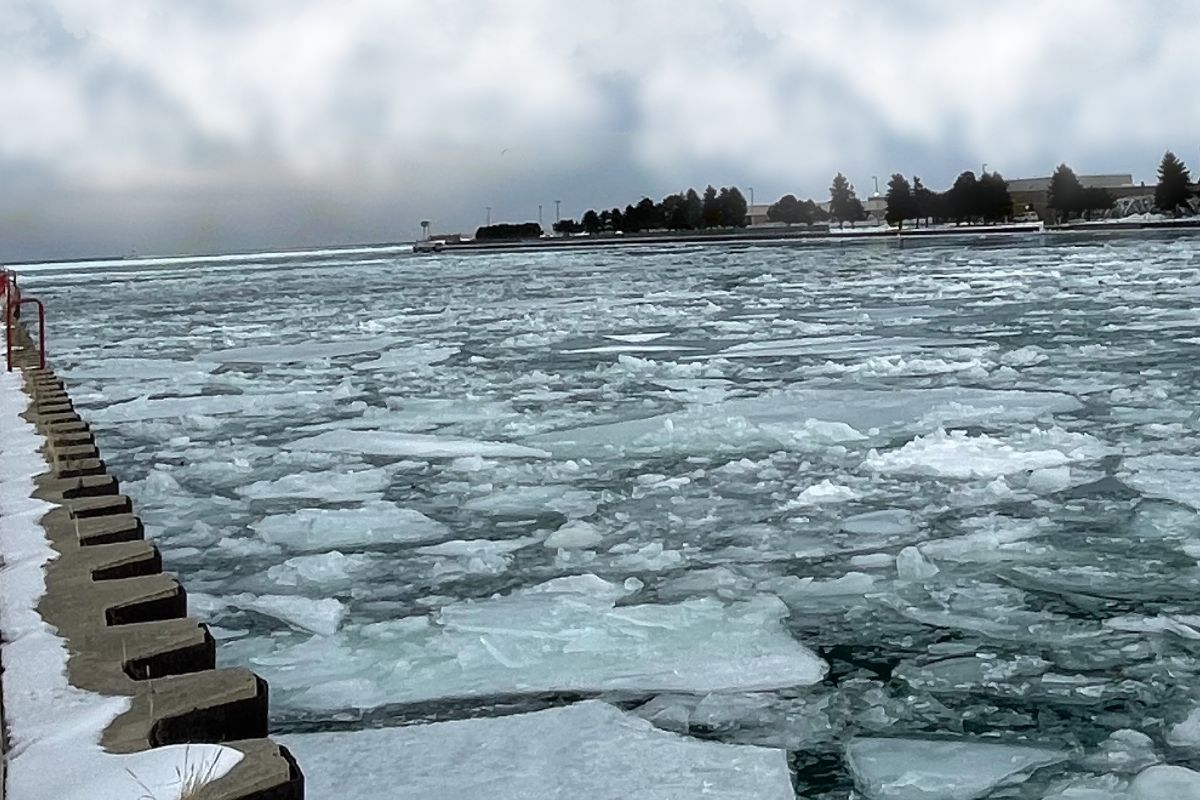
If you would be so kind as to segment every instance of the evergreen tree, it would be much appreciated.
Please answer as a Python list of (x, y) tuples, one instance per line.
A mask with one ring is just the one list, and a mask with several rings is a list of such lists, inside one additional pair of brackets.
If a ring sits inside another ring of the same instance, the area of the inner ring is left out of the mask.
[(947, 215), (958, 223), (972, 221), (982, 216), (981, 212), (979, 187), (975, 174), (971, 171), (965, 171), (960, 174), (951, 188), (946, 194), (946, 207)]
[(663, 218), (659, 211), (659, 207), (654, 202), (648, 198), (644, 197), (635, 207), (640, 230), (651, 230), (663, 228)]
[(1092, 211), (1106, 211), (1112, 209), (1115, 205), (1115, 199), (1106, 189), (1098, 187), (1088, 187), (1082, 190), (1080, 205), (1080, 210), (1084, 212), (1087, 219), (1092, 219)]
[(625, 230), (623, 213), (617, 208), (613, 208), (610, 215), (611, 227), (613, 231), (623, 231)]
[(1056, 210), (1065, 220), (1069, 220), (1072, 213), (1079, 213), (1084, 208), (1084, 189), (1073, 170), (1063, 162), (1055, 171), (1052, 176), (1048, 194), (1048, 206)]
[(840, 172), (834, 177), (830, 190), (830, 216), (839, 223), (839, 228), (847, 221), (853, 222), (863, 218), (865, 214), (861, 204), (856, 197), (853, 189), (844, 175)]
[(1155, 205), (1160, 211), (1172, 213), (1178, 217), (1181, 206), (1187, 209), (1191, 180), (1189, 171), (1183, 162), (1176, 157), (1171, 151), (1167, 151), (1163, 157), (1158, 170), (1158, 183), (1155, 189)]
[(670, 230), (681, 230), (687, 228), (687, 206), (683, 194), (673, 194), (665, 197), (658, 207), (658, 214), (663, 221), (663, 226)]
[(801, 202), (804, 212), (804, 222), (811, 225), (815, 222), (824, 222), (830, 219), (829, 213), (824, 210), (812, 199), (808, 199)]
[(1013, 203), (1007, 187), (1007, 183), (998, 172), (982, 173), (977, 187), (978, 197), (977, 209), (984, 220), (991, 222), (997, 222), (1009, 219), (1013, 216)]
[(594, 235), (604, 228), (599, 215), (593, 210), (589, 209), (583, 216), (581, 222), (584, 230), (589, 234)]
[(919, 177), (914, 176), (912, 192), (915, 210), (915, 217), (917, 221), (926, 220), (936, 223), (943, 222), (947, 215), (945, 210), (946, 202), (945, 194), (936, 192), (925, 186)]
[(735, 186), (728, 189), (722, 189), (720, 199), (724, 226), (738, 228), (745, 227), (747, 223), (748, 204), (739, 189)]
[(917, 215), (915, 202), (910, 184), (902, 174), (896, 173), (891, 176), (886, 195), (887, 206), (885, 216), (886, 221), (890, 224), (898, 224), (898, 230), (902, 230), (904, 219), (913, 219)]
[(685, 229), (697, 229), (701, 227), (703, 223), (703, 204), (699, 196), (694, 189), (689, 188), (684, 199), (684, 215)]
[(632, 233), (636, 233), (643, 229), (641, 225), (638, 213), (632, 204), (628, 204), (623, 213), (624, 231)]
[(769, 221), (787, 224), (799, 224), (805, 222), (805, 208), (793, 194), (786, 194), (768, 208), (767, 217)]
[(717, 191), (712, 185), (708, 185), (703, 194), (701, 227), (708, 228), (720, 227), (721, 221), (721, 210), (718, 201), (718, 196)]

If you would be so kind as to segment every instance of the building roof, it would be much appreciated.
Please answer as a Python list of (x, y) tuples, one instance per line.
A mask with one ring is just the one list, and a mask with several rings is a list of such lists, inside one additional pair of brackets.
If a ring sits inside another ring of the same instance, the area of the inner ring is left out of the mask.
[[(1098, 174), (1096, 175), (1078, 175), (1079, 182), (1086, 188), (1110, 188), (1133, 185), (1133, 174)], [(1010, 192), (1039, 192), (1048, 190), (1051, 182), (1051, 177), (1028, 178), (1008, 180), (1007, 185)]]

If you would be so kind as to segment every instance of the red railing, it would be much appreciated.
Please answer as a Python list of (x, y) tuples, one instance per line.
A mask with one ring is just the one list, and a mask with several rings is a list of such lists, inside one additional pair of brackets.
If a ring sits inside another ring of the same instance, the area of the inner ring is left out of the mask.
[(3, 299), (5, 312), (6, 361), (7, 371), (13, 371), (13, 354), (15, 334), (15, 322), (19, 316), (21, 306), (29, 304), (36, 305), (38, 310), (38, 330), (39, 368), (45, 368), (46, 358), (45, 308), (43, 303), (35, 298), (22, 298), (15, 273), (0, 268), (0, 299)]

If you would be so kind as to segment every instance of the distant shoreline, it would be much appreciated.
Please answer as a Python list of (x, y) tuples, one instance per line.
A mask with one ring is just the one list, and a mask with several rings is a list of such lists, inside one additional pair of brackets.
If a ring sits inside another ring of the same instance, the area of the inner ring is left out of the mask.
[(929, 228), (881, 229), (810, 230), (805, 227), (687, 232), (640, 233), (635, 235), (567, 236), (507, 241), (487, 241), (443, 242), (434, 250), (418, 251), (431, 255), (450, 252), (502, 252), (614, 247), (638, 245), (732, 243), (765, 244), (829, 244), (844, 241), (879, 240), (903, 240), (937, 238), (985, 238), (990, 236), (1126, 233), (1137, 231), (1183, 231), (1200, 233), (1200, 218), (1151, 222), (1132, 222), (1076, 223), (1054, 226), (1044, 226), (1040, 223), (1003, 224)]
[[(1077, 222), (1065, 225), (1042, 227), (1036, 224), (973, 226), (953, 228), (906, 228), (901, 232), (877, 229), (813, 231), (803, 227), (689, 232), (666, 232), (655, 234), (561, 237), (522, 241), (445, 243), (441, 252), (495, 252), (638, 245), (728, 243), (793, 244), (826, 244), (840, 241), (891, 240), (944, 237), (979, 238), (1002, 235), (1071, 234), (1098, 234), (1164, 231), (1200, 233), (1200, 217), (1153, 222)], [(416, 244), (413, 240), (319, 246), (280, 247), (260, 250), (226, 252), (90, 256), (0, 261), (5, 267), (70, 265), (92, 263), (152, 263), (197, 261), (278, 260), (327, 253), (371, 253), (390, 250), (406, 253)]]

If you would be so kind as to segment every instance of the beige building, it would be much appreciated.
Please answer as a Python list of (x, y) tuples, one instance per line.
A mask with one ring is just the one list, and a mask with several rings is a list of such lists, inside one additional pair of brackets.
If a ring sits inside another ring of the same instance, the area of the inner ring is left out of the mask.
[(772, 204), (753, 204), (747, 206), (747, 224), (752, 227), (759, 226), (764, 226), (770, 224), (768, 217), (768, 211)]
[[(1027, 212), (1035, 212), (1042, 220), (1049, 220), (1053, 217), (1048, 208), (1048, 199), (1051, 177), (1043, 177), (1008, 180), (1007, 185), (1013, 204), (1015, 217)], [(1095, 175), (1077, 175), (1083, 188), (1102, 188), (1119, 201), (1125, 198), (1136, 198), (1148, 195), (1152, 198), (1154, 191), (1154, 185), (1148, 186), (1144, 183), (1134, 184), (1132, 174), (1099, 174)]]

